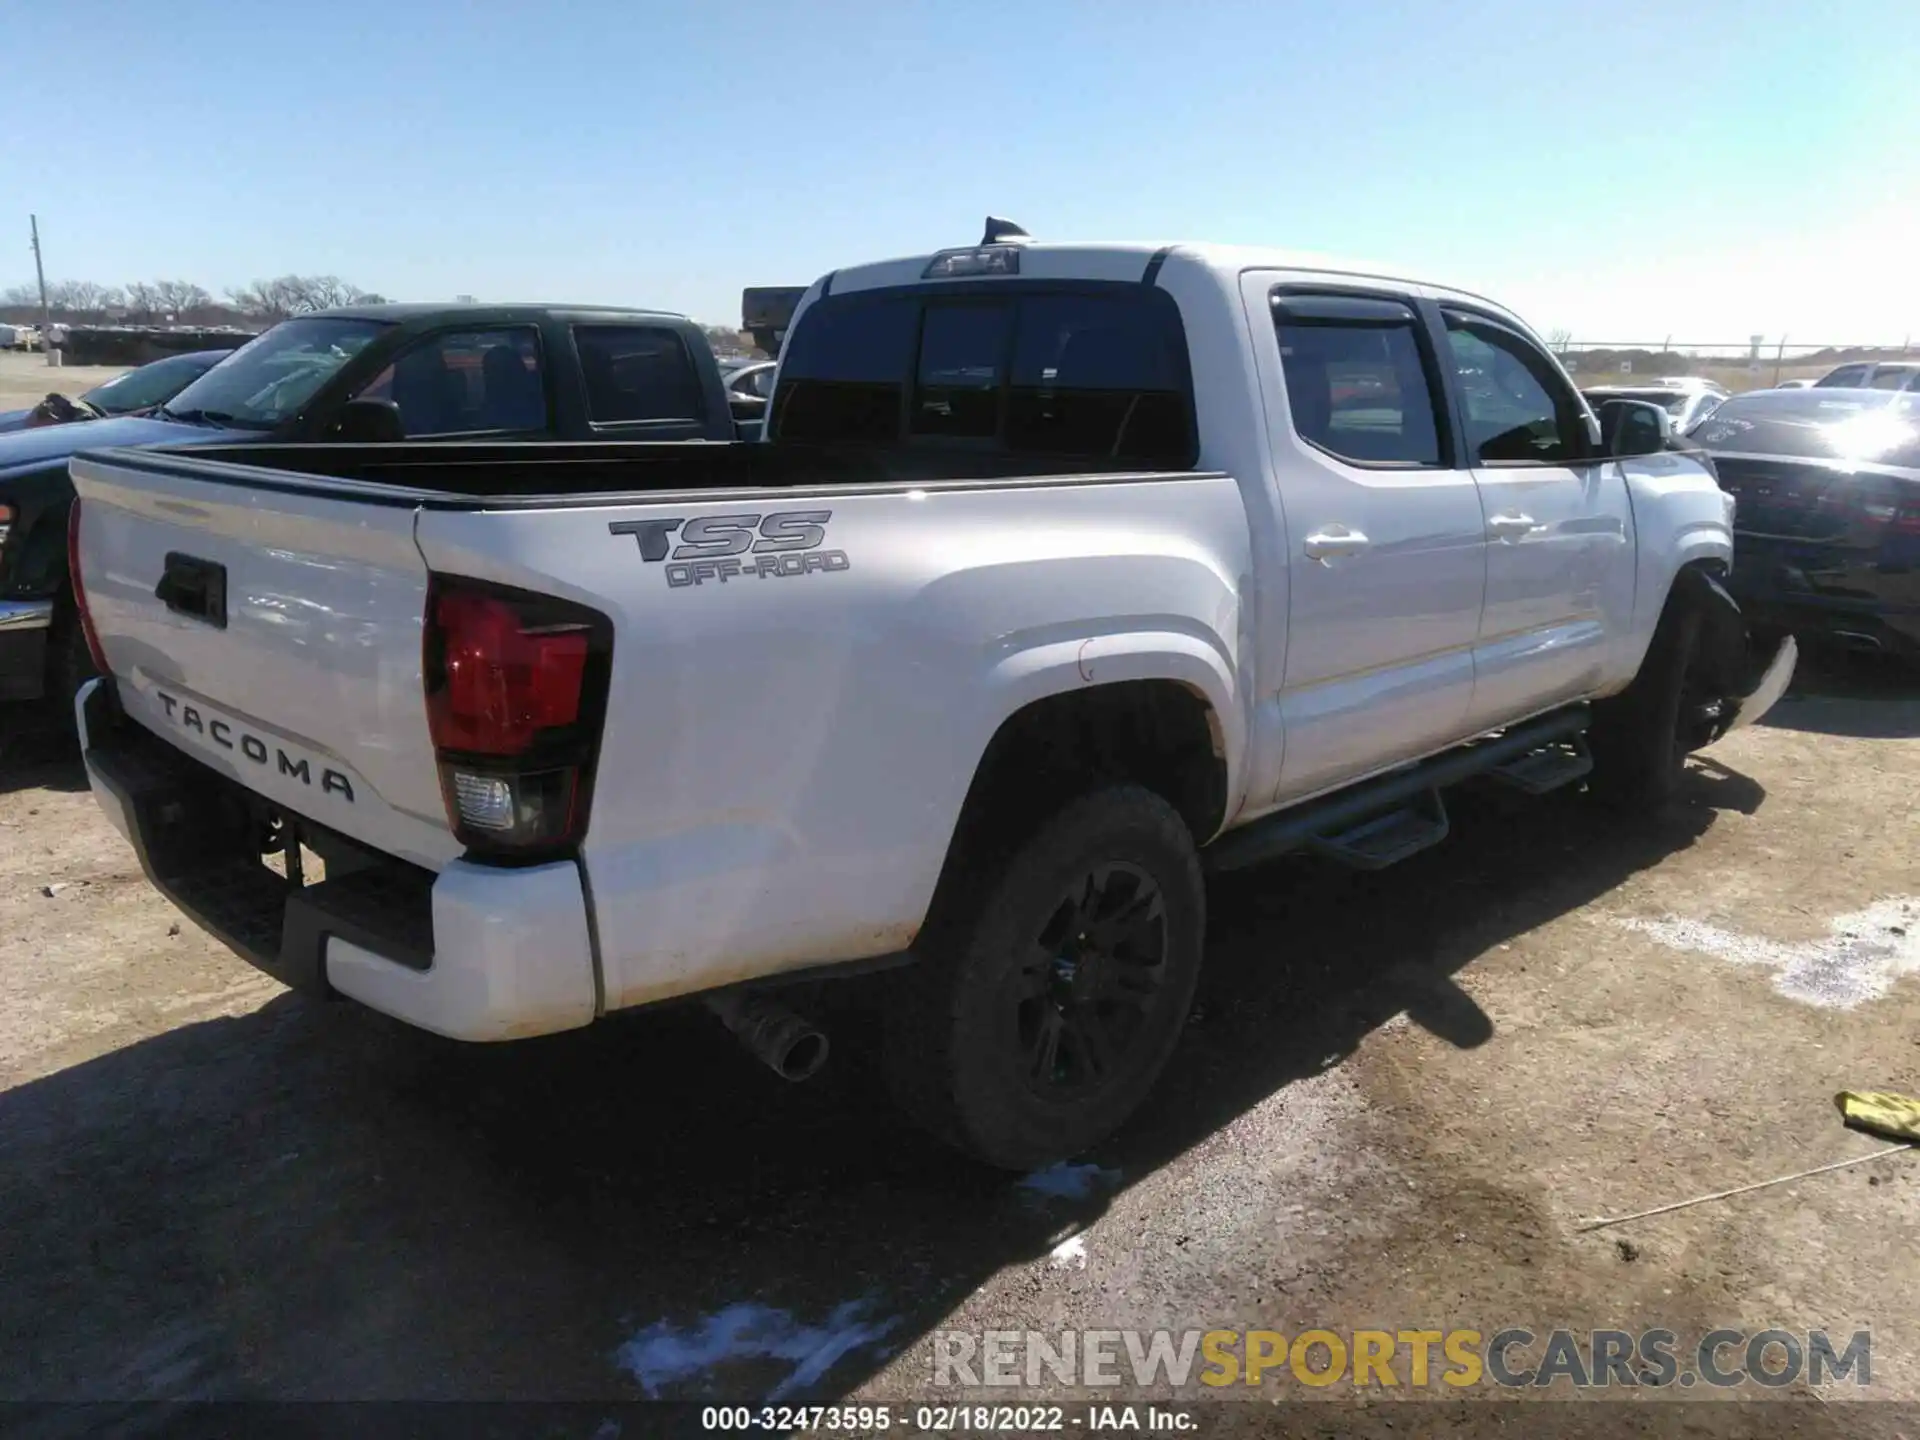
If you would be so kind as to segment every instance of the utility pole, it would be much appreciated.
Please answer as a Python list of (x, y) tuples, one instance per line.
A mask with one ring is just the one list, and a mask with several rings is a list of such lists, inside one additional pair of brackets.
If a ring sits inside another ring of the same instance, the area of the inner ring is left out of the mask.
[(31, 243), (35, 259), (41, 311), (43, 344), (50, 328), (50, 314), (41, 248), (37, 225), (37, 215), (30, 215)]

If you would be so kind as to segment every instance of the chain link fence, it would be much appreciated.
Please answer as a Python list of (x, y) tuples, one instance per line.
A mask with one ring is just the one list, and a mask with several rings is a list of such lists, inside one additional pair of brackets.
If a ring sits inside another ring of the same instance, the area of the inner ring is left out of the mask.
[(1908, 340), (1889, 345), (1809, 344), (1755, 336), (1743, 342), (1691, 343), (1672, 340), (1629, 342), (1580, 341), (1556, 335), (1550, 343), (1578, 384), (1634, 382), (1676, 376), (1695, 376), (1712, 380), (1732, 392), (1771, 387), (1790, 379), (1816, 380), (1841, 364), (1853, 362), (1920, 358), (1920, 350)]

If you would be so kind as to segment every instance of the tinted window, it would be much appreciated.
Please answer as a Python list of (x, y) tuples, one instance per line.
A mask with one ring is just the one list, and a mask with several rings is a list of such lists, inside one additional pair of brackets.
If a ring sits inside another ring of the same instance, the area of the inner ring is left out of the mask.
[(783, 357), (772, 434), (782, 440), (896, 443), (906, 434), (917, 439), (995, 440), (1009, 450), (1101, 459), (1120, 457), (1181, 466), (1193, 462), (1190, 390), (1186, 379), (1184, 336), (1169, 296), (1131, 286), (1116, 292), (1025, 290), (964, 299), (948, 293), (834, 297), (811, 306), (795, 328)]
[(1864, 383), (1871, 367), (1863, 365), (1842, 366), (1816, 382), (1816, 387), (1857, 387)]
[(182, 390), (168, 405), (169, 412), (204, 416), (219, 423), (266, 430), (294, 417), (342, 367), (389, 325), (386, 321), (332, 317), (304, 317), (281, 322), (251, 341)]
[(356, 394), (355, 398), (390, 399), (398, 406), (406, 436), (413, 437), (500, 431), (539, 431), (548, 428), (548, 419), (536, 334), (530, 326), (482, 330), (448, 332), (425, 339), (402, 354)]
[(109, 414), (121, 414), (162, 404), (207, 370), (222, 356), (194, 354), (169, 357), (149, 363), (83, 393), (81, 398)]
[(1179, 334), (1152, 308), (1131, 297), (1059, 294), (1029, 297), (1021, 301), (1008, 399), (1007, 442), (1010, 449), (1089, 456), (1126, 455), (1186, 464), (1193, 453)]
[(678, 332), (653, 326), (583, 325), (573, 328), (576, 351), (580, 357), (590, 423), (599, 424), (647, 421), (698, 421), (704, 413), (699, 375)]
[(809, 309), (787, 342), (774, 422), (775, 433), (787, 440), (889, 443), (899, 437), (903, 388), (911, 366), (919, 313), (918, 301), (909, 297), (875, 300), (859, 296), (818, 302)]
[(1920, 371), (1893, 366), (1882, 366), (1875, 369), (1869, 388), (1888, 391), (1898, 391), (1912, 388), (1912, 384), (1920, 375)]
[(1920, 468), (1920, 396), (1905, 394), (1882, 398), (1822, 397), (1817, 387), (1803, 390), (1762, 392), (1728, 398), (1691, 433), (1691, 439), (1710, 451), (1859, 461)]
[(930, 304), (925, 308), (909, 429), (912, 434), (972, 438), (993, 438), (998, 432), (1000, 391), (1012, 314), (1011, 303), (971, 304)]
[(1336, 455), (1362, 463), (1439, 465), (1441, 453), (1434, 392), (1420, 353), (1413, 311), (1392, 302), (1364, 302), (1377, 318), (1341, 318), (1336, 306), (1323, 318), (1299, 313), (1306, 308), (1292, 299), (1293, 311), (1274, 310), (1290, 414), (1296, 431), (1305, 440)]
[(1465, 409), (1469, 451), (1478, 463), (1527, 462), (1565, 464), (1582, 457), (1586, 451), (1584, 419), (1573, 394), (1563, 385), (1544, 356), (1522, 338), (1497, 325), (1449, 312), (1446, 317), (1449, 346)]

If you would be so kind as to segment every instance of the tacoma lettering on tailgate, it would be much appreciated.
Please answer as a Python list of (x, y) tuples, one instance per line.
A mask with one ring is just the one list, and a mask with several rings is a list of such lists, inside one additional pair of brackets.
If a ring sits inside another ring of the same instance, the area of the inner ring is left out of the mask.
[[(785, 578), (850, 569), (845, 551), (822, 548), (831, 510), (813, 510), (750, 514), (683, 517), (610, 522), (610, 533), (635, 536), (644, 563), (664, 563), (668, 587), (698, 586), (711, 579), (724, 583), (736, 578)], [(671, 544), (676, 531), (680, 544)]]
[[(219, 717), (204, 716), (198, 707), (157, 689), (153, 693), (164, 708), (168, 719), (184, 730), (190, 730), (204, 736), (216, 746), (239, 753), (252, 762), (275, 770), (278, 774), (293, 777), (310, 787), (315, 783), (312, 762), (305, 756), (292, 756), (280, 746), (238, 729), (235, 723)], [(320, 767), (318, 783), (323, 792), (341, 795), (349, 804), (355, 800), (349, 777), (336, 770)]]

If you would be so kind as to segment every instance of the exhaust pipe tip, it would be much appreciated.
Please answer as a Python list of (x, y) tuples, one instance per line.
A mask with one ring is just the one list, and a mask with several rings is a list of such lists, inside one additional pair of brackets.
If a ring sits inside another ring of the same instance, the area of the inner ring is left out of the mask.
[(824, 1067), (829, 1057), (830, 1046), (827, 1035), (811, 1022), (767, 995), (744, 992), (717, 996), (707, 1002), (707, 1008), (739, 1039), (745, 1049), (783, 1079), (795, 1084), (810, 1079)]

